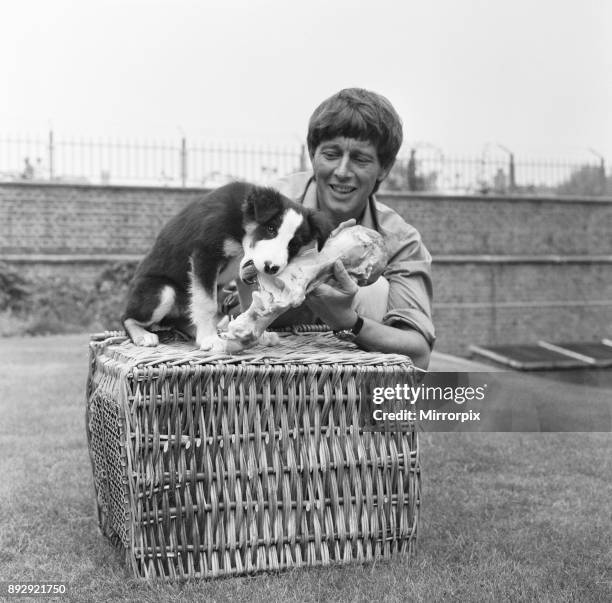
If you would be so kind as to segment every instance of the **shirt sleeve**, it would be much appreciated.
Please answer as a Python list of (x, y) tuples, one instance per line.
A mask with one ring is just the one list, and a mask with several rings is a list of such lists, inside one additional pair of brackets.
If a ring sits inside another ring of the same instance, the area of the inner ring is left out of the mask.
[(435, 340), (435, 331), (432, 319), (432, 305), (433, 291), (431, 275), (431, 256), (423, 243), (417, 230), (403, 221), (398, 215), (393, 225), (393, 231), (388, 230), (389, 226), (382, 227), (390, 257), (389, 263), (383, 274), (389, 283), (389, 291), (387, 311), (383, 319), (383, 324), (398, 327), (404, 326), (419, 331), (432, 347)]

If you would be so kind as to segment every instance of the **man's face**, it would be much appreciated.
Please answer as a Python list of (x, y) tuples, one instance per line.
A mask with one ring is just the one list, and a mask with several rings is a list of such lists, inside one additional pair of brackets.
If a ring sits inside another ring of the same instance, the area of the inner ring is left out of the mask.
[(359, 220), (378, 181), (385, 178), (389, 169), (383, 169), (379, 162), (376, 147), (370, 142), (344, 137), (337, 137), (320, 143), (311, 158), (317, 187), (317, 196), (320, 209), (331, 217), (337, 223), (353, 218)]

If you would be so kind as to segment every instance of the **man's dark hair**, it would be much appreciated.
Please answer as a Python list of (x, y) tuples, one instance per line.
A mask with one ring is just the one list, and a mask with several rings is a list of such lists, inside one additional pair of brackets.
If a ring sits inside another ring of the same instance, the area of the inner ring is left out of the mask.
[(310, 118), (307, 139), (308, 149), (311, 157), (322, 142), (338, 137), (347, 137), (372, 143), (376, 148), (379, 162), (383, 168), (391, 168), (401, 146), (403, 137), (401, 119), (389, 101), (382, 95), (360, 88), (348, 88), (340, 91), (322, 102), (315, 110)]

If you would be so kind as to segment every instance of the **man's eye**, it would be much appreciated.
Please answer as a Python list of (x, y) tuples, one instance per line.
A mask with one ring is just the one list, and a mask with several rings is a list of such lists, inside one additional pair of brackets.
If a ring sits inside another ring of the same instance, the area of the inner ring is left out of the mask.
[(338, 155), (338, 154), (332, 151), (326, 151), (322, 152), (323, 157), (327, 159), (335, 159)]

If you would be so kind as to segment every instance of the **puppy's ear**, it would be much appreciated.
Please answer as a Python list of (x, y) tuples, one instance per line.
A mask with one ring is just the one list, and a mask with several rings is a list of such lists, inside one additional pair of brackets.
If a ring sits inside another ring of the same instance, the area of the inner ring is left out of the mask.
[(308, 213), (308, 221), (313, 237), (317, 242), (317, 249), (320, 251), (333, 229), (333, 226), (331, 222), (323, 213), (312, 211)]
[(283, 205), (281, 197), (279, 192), (271, 188), (259, 187), (253, 187), (246, 199), (243, 206), (243, 212), (247, 220), (253, 221), (262, 224), (269, 221), (282, 211)]

